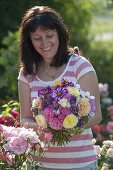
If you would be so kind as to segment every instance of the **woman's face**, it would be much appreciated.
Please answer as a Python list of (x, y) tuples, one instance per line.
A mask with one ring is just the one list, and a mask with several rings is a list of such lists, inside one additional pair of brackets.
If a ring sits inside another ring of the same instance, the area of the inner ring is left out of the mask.
[(59, 46), (59, 39), (57, 31), (55, 29), (53, 30), (49, 29), (47, 30), (43, 30), (39, 27), (38, 27), (35, 32), (31, 33), (30, 34), (31, 40), (34, 47), (37, 52), (42, 56), (44, 61), (48, 63), (50, 63), (56, 54)]

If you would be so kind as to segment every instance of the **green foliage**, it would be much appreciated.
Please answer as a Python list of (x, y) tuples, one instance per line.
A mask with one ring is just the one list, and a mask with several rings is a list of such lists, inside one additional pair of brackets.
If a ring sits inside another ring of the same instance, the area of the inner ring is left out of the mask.
[(112, 89), (113, 81), (112, 77), (113, 75), (113, 49), (112, 47), (113, 41), (109, 41), (105, 42), (100, 40), (101, 41), (93, 41), (89, 44), (91, 45), (87, 52), (86, 56), (88, 56), (90, 61), (91, 61), (97, 73), (98, 78), (100, 83), (108, 83), (109, 85), (110, 92), (110, 96), (113, 96), (113, 87)]
[(0, 115), (5, 116), (9, 116), (9, 112), (14, 109), (18, 111), (19, 111), (19, 107), (20, 107), (19, 103), (16, 101), (9, 101), (9, 102), (4, 104), (1, 106), (0, 107)]
[(0, 50), (0, 66), (2, 69), (0, 71), (0, 89), (1, 99), (8, 100), (10, 99), (8, 98), (17, 99), (17, 82), (18, 68), (17, 64), (18, 58), (18, 39), (17, 41), (18, 34), (17, 32), (13, 33), (9, 32), (7, 37), (4, 38), (2, 43), (5, 47)]
[[(0, 0), (0, 26), (1, 24), (0, 29), (0, 40), (4, 39), (3, 38), (3, 37), (8, 35), (8, 31), (15, 31), (17, 30), (19, 25), (21, 21), (21, 17), (23, 16), (25, 10), (32, 6), (32, 5), (36, 5), (37, 3), (37, 1), (36, 0), (32, 1), (34, 0), (26, 0), (22, 1), (22, 0), (21, 1), (15, 0), (14, 1), (10, 0), (6, 1), (2, 0)], [(1, 45), (1, 41), (0, 42)]]

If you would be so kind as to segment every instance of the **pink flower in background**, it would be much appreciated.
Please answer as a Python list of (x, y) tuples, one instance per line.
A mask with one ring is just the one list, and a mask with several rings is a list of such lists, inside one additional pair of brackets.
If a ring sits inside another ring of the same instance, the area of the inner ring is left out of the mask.
[(104, 83), (99, 83), (99, 89), (100, 93), (107, 93), (108, 91), (108, 84), (107, 83), (103, 84)]
[(104, 162), (101, 170), (109, 170), (108, 165), (105, 163)]
[(14, 109), (13, 108), (10, 112), (11, 115), (17, 120), (19, 117), (19, 112), (18, 112)]
[(107, 106), (109, 107), (107, 109), (110, 117), (113, 121), (113, 105), (109, 105), (111, 106)]
[(22, 154), (26, 151), (27, 147), (27, 141), (22, 138), (18, 137), (12, 137), (14, 138), (10, 138), (12, 139), (6, 144), (4, 146), (6, 150), (11, 151), (18, 155)]
[[(20, 127), (16, 127), (1, 125), (0, 123), (0, 143), (1, 141), (0, 148), (0, 159), (7, 164), (7, 167), (10, 168), (17, 170), (19, 170), (23, 167), (23, 163), (25, 163), (25, 162), (33, 165), (34, 161), (32, 158), (32, 154), (33, 152), (35, 156), (35, 152), (37, 153), (37, 157), (39, 158), (43, 155), (45, 144), (38, 139), (40, 138), (39, 136), (34, 130), (30, 128)], [(35, 145), (38, 145), (37, 151), (35, 147)]]
[(8, 152), (5, 157), (6, 162), (10, 165), (14, 164), (13, 163), (13, 158), (12, 157)]
[(0, 116), (0, 124), (5, 124), (5, 116), (1, 115)]
[(107, 151), (107, 156), (111, 158), (113, 158), (113, 148), (109, 148)]
[(109, 121), (106, 128), (109, 133), (112, 134), (113, 134), (113, 121)]

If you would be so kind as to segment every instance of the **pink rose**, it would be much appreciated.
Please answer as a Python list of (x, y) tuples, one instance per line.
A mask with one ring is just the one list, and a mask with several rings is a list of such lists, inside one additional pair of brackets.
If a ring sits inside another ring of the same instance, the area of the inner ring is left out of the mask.
[(101, 149), (102, 148), (98, 145), (94, 145), (94, 150), (95, 150), (97, 155), (100, 155)]
[(11, 155), (10, 154), (6, 154), (5, 159), (8, 164), (11, 165), (13, 164), (13, 159)]
[(22, 138), (16, 137), (12, 137), (10, 141), (8, 143), (4, 145), (6, 149), (13, 152), (18, 155), (22, 154), (26, 151), (27, 145), (27, 141)]

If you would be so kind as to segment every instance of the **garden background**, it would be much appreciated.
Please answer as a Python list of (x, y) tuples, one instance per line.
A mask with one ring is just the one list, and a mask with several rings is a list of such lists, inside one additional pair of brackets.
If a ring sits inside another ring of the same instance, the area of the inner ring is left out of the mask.
[[(77, 46), (82, 50), (84, 56), (90, 60), (96, 71), (98, 77), (100, 90), (102, 111), (103, 119), (101, 123), (93, 129), (94, 137), (98, 140), (98, 144), (101, 145), (103, 141), (109, 139), (111, 133), (113, 135), (113, 125), (111, 125), (112, 130), (108, 132), (106, 128), (108, 122), (112, 123), (113, 117), (113, 87), (112, 89), (113, 83), (113, 0), (62, 0), (64, 1), (58, 0), (16, 0), (14, 1), (10, 0), (6, 1), (2, 0), (0, 2), (0, 107), (0, 114), (8, 114), (13, 107), (19, 108), (18, 105), (18, 94), (17, 78), (19, 70), (19, 64), (18, 57), (19, 53), (18, 48), (18, 30), (24, 11), (31, 7), (35, 5), (46, 5), (51, 7), (61, 14), (62, 18), (64, 19), (64, 23), (68, 26), (70, 34), (70, 42), (69, 42), (72, 47)], [(17, 102), (16, 104), (10, 103), (11, 100)], [(8, 103), (9, 105), (2, 106)]]

